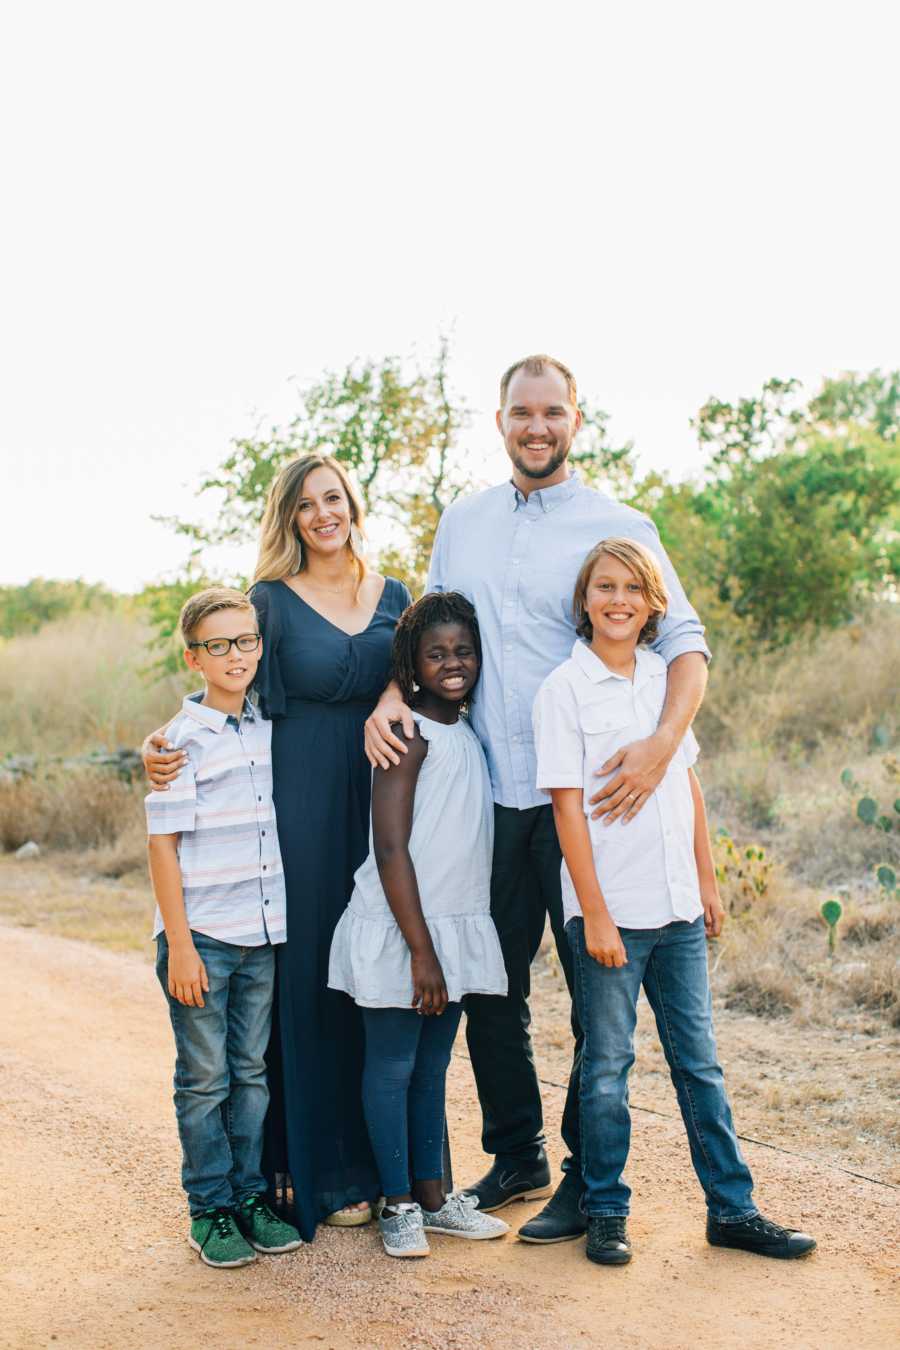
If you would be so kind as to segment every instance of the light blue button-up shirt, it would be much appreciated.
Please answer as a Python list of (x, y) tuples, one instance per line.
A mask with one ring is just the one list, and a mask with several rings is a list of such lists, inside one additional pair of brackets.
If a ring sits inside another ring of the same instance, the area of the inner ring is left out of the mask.
[(437, 532), (428, 578), (428, 590), (457, 590), (475, 605), (482, 635), (483, 665), (470, 716), (486, 753), (495, 803), (519, 809), (546, 804), (546, 796), (537, 791), (532, 705), (545, 676), (569, 657), (576, 634), (571, 602), (578, 571), (588, 552), (604, 537), (625, 536), (654, 551), (661, 564), (671, 603), (652, 648), (668, 663), (685, 652), (698, 651), (709, 655), (698, 616), (688, 601), (651, 519), (584, 484), (574, 473), (563, 483), (532, 491), (527, 499), (509, 482), (458, 500), (444, 512)]

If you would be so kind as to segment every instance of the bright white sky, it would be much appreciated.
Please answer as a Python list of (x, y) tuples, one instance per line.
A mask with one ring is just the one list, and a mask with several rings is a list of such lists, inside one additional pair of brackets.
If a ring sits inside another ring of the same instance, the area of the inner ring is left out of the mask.
[(230, 438), (290, 417), (300, 383), (360, 356), (431, 354), (441, 329), (453, 330), (455, 383), (480, 414), (467, 438), (475, 464), (497, 482), (506, 466), (492, 422), (499, 371), (528, 350), (550, 350), (573, 366), (583, 392), (611, 413), (613, 435), (635, 438), (644, 464), (684, 475), (702, 463), (688, 421), (707, 396), (752, 394), (769, 375), (797, 376), (814, 385), (824, 373), (900, 365), (896, 176), (898, 8), (857, 2), (573, 3), (297, 2), (30, 2), (7, 8), (0, 34), (0, 114), (3, 123), (0, 312), (2, 507), (0, 585), (40, 576), (79, 576), (129, 589), (178, 567), (186, 544), (150, 520), (151, 513), (197, 514), (193, 487), (224, 455)]

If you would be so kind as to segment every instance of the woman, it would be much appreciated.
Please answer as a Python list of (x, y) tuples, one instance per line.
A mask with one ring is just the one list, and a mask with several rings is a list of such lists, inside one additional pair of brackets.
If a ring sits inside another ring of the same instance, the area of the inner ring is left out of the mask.
[(394, 627), (412, 598), (404, 584), (368, 570), (362, 554), (363, 508), (344, 468), (330, 457), (308, 456), (286, 465), (271, 487), (262, 524), (259, 557), (251, 593), (265, 638), (257, 683), (263, 715), (273, 720), (274, 792), (286, 880), (288, 938), (278, 962), (277, 1022), (269, 1068), (273, 1101), (267, 1138), (266, 1163), (269, 1176), (287, 1176), (292, 1187), (296, 1221), (303, 1237), (309, 1241), (320, 1218), (346, 1225), (368, 1220), (379, 1185), (361, 1107), (363, 1036), (359, 1010), (342, 994), (327, 988), (329, 951), (333, 932), (353, 889), (353, 875), (368, 851), (370, 771), (364, 752), (363, 726), (387, 681)]

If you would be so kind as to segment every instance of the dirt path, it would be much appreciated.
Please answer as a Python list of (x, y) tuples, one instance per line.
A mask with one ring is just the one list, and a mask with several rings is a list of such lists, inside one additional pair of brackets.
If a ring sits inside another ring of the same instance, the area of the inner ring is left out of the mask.
[[(239, 1346), (472, 1350), (492, 1343), (507, 1350), (558, 1350), (595, 1345), (674, 1350), (695, 1346), (883, 1349), (900, 1337), (896, 1264), (900, 1209), (897, 1190), (853, 1180), (838, 1171), (747, 1144), (761, 1200), (774, 1217), (801, 1223), (819, 1236), (820, 1251), (794, 1266), (708, 1248), (703, 1239), (703, 1204), (689, 1168), (686, 1144), (675, 1122), (636, 1115), (630, 1175), (637, 1196), (631, 1227), (637, 1255), (629, 1268), (608, 1271), (588, 1265), (580, 1243), (538, 1249), (513, 1240), (473, 1245), (437, 1238), (427, 1263), (391, 1262), (380, 1253), (375, 1230), (321, 1230), (315, 1244), (295, 1254), (229, 1273), (208, 1270), (187, 1248), (170, 1093), (170, 1034), (161, 995), (146, 962), (11, 927), (0, 929), (0, 1145), (4, 1162), (0, 1344), (5, 1347), (171, 1348), (204, 1343), (230, 1350)], [(456, 1058), (451, 1072), (449, 1111), (457, 1176), (472, 1177), (482, 1165), (469, 1064)], [(557, 1129), (561, 1094), (547, 1091), (548, 1128)], [(517, 1226), (532, 1210), (517, 1204), (503, 1212)]]

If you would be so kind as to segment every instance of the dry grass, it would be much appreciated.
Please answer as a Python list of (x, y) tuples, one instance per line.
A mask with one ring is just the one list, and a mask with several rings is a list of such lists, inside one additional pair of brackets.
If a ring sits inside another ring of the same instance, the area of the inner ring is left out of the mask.
[(0, 782), (0, 845), (9, 852), (31, 839), (46, 848), (73, 850), (120, 849), (126, 836), (132, 836), (141, 819), (142, 788), (125, 783), (108, 773), (87, 770), (25, 778), (12, 782)]
[(814, 641), (799, 643), (781, 652), (762, 655), (751, 661), (725, 649), (715, 651), (709, 689), (698, 722), (698, 733), (709, 750), (752, 746), (780, 758), (788, 755), (796, 745), (810, 752), (835, 738), (866, 744), (876, 726), (885, 726), (894, 738), (898, 733), (897, 673), (900, 668), (900, 606), (885, 604), (871, 611), (864, 622), (818, 636)]
[[(872, 885), (873, 867), (881, 861), (900, 861), (900, 818), (891, 805), (900, 794), (895, 757), (900, 725), (897, 691), (900, 666), (900, 606), (884, 605), (865, 624), (824, 635), (812, 645), (803, 644), (782, 653), (764, 655), (752, 663), (718, 651), (711, 668), (709, 692), (698, 720), (698, 735), (704, 752), (698, 767), (704, 785), (714, 828), (724, 825), (739, 843), (762, 842), (790, 875), (806, 884), (830, 888)], [(846, 767), (897, 824), (889, 836), (862, 825), (855, 817), (856, 798), (843, 787), (839, 778)]]
[(25, 927), (35, 927), (45, 932), (98, 945), (113, 951), (138, 951), (150, 957), (153, 951), (150, 940), (154, 907), (144, 862), (141, 873), (135, 872), (114, 881), (100, 877), (92, 865), (93, 855), (79, 852), (74, 854), (57, 853), (48, 858), (24, 861), (0, 857), (0, 920)]
[(145, 735), (177, 711), (186, 682), (179, 677), (148, 675), (147, 670), (159, 654), (148, 646), (152, 632), (140, 617), (117, 611), (109, 613), (81, 613), (43, 627), (40, 631), (0, 643), (0, 745), (3, 754), (72, 755), (100, 748), (137, 747)]

